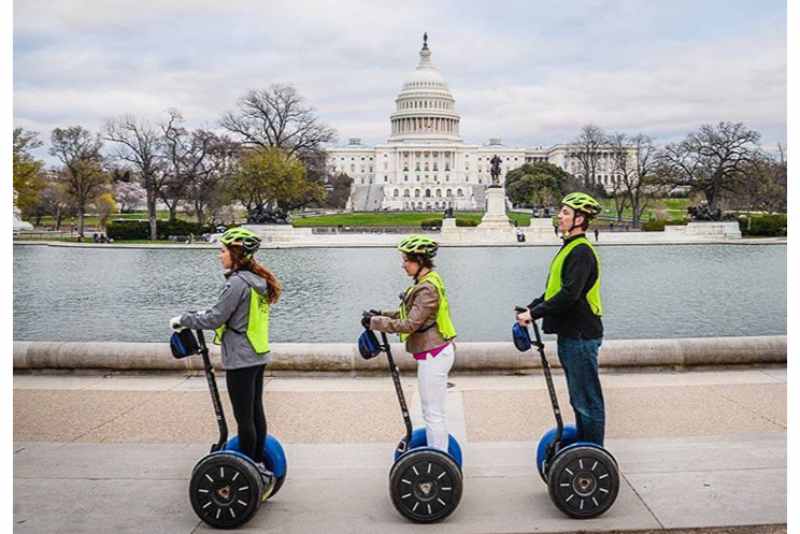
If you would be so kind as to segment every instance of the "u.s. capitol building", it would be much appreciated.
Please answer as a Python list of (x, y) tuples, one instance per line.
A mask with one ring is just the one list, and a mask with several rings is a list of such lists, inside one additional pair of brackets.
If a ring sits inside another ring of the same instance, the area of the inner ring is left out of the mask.
[[(354, 180), (347, 208), (356, 211), (393, 210), (440, 210), (451, 207), (457, 210), (483, 210), (485, 205), (485, 188), (491, 184), (490, 161), (496, 154), (502, 161), (500, 179), (501, 184), (507, 172), (526, 163), (549, 162), (577, 176), (581, 174), (579, 161), (574, 156), (576, 145), (559, 144), (548, 148), (513, 148), (502, 145), (500, 139), (490, 139), (486, 145), (465, 144), (460, 136), (460, 116), (456, 109), (455, 100), (439, 70), (431, 63), (431, 52), (425, 35), (417, 68), (403, 85), (396, 99), (396, 111), (390, 116), (391, 135), (384, 144), (373, 146), (362, 145), (360, 139), (351, 139), (346, 146), (328, 149), (327, 167), (331, 174), (345, 173)], [(611, 157), (598, 159), (597, 180), (609, 188), (616, 177), (611, 170)]]

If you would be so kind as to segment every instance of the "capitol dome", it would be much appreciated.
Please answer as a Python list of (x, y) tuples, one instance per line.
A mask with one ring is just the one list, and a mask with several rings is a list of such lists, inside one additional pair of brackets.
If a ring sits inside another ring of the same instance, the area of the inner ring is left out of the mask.
[(455, 101), (442, 74), (431, 62), (431, 51), (427, 43), (427, 34), (424, 34), (423, 45), (419, 53), (420, 59), (416, 69), (403, 85), (396, 99), (396, 110), (391, 116), (391, 135), (388, 142), (402, 142), (461, 141), (459, 134), (460, 115), (455, 111)]

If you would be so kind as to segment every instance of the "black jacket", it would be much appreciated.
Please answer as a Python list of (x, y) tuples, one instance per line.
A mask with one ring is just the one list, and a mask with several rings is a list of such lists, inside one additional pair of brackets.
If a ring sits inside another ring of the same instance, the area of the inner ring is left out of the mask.
[[(597, 280), (599, 270), (596, 258), (588, 245), (578, 244), (564, 260), (561, 273), (562, 283), (561, 290), (546, 302), (543, 295), (531, 302), (528, 307), (534, 319), (543, 318), (543, 331), (563, 337), (589, 339), (601, 338), (603, 334), (602, 319), (593, 313), (585, 296)], [(564, 241), (562, 248), (575, 239), (580, 236), (573, 236)]]

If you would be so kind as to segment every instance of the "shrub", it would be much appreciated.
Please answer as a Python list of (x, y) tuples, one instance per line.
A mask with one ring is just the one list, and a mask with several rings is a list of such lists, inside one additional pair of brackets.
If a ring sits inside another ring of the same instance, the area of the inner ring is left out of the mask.
[(475, 227), (479, 225), (480, 221), (474, 219), (456, 218), (456, 227)]
[(431, 229), (440, 228), (442, 224), (442, 220), (437, 218), (433, 218), (429, 219), (425, 219), (419, 222), (422, 229)]
[(749, 225), (747, 216), (739, 219), (740, 228), (743, 235), (754, 236), (766, 236), (770, 237), (785, 236), (787, 231), (787, 214), (777, 214), (773, 215), (766, 215), (750, 216)]
[(642, 231), (651, 232), (663, 231), (666, 224), (666, 220), (649, 220), (641, 223), (641, 227)]
[[(116, 219), (107, 224), (107, 235), (116, 241), (121, 240), (146, 240), (150, 238), (150, 229), (148, 220), (132, 220)], [(179, 220), (172, 222), (164, 220), (157, 220), (157, 238), (164, 240), (173, 235), (187, 236), (191, 234), (198, 236), (204, 233), (214, 233), (213, 225), (201, 225), (197, 223), (187, 221)]]

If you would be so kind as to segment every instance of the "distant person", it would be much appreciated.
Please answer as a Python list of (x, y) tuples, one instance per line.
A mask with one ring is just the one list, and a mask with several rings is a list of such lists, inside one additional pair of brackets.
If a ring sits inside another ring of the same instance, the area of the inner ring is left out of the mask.
[(594, 231), (595, 241), (598, 242), (599, 240), (599, 230), (596, 226), (594, 229)]
[(214, 344), (221, 344), (222, 361), (226, 376), (227, 388), (237, 424), (240, 443), (240, 451), (250, 457), (265, 472), (264, 444), (267, 434), (267, 425), (263, 405), (263, 379), (265, 366), (269, 358), (269, 307), (278, 300), (283, 289), (273, 273), (256, 260), (254, 256), (261, 243), (260, 237), (245, 228), (232, 228), (224, 233), (220, 239), (221, 246), (219, 256), (226, 281), (224, 288), (215, 305), (207, 310), (199, 312), (187, 312), (170, 320), (170, 326), (177, 330), (184, 328), (215, 330)]
[(517, 314), (517, 320), (522, 326), (542, 317), (544, 333), (557, 334), (558, 357), (564, 371), (571, 404), (574, 410), (577, 433), (576, 440), (603, 444), (605, 425), (604, 401), (598, 371), (598, 353), (602, 343), (603, 329), (601, 318), (603, 311), (600, 294), (600, 264), (596, 253), (585, 234), (591, 219), (601, 211), (601, 205), (588, 194), (577, 192), (564, 197), (558, 217), (564, 244), (552, 260), (544, 294), (532, 301), (525, 312)]

